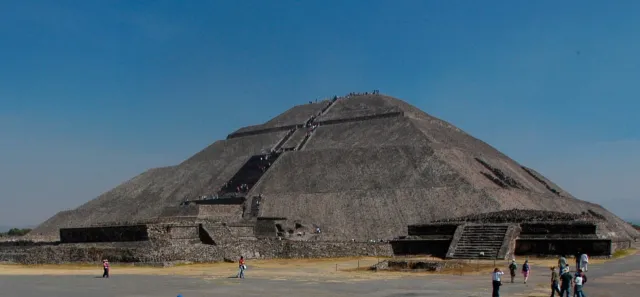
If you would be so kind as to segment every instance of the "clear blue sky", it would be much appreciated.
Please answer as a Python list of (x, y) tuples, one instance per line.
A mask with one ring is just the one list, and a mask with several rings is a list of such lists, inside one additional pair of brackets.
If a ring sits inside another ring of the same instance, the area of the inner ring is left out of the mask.
[(331, 95), (375, 89), (403, 99), (493, 145), (527, 166), (534, 167), (580, 198), (600, 203), (627, 219), (639, 219), (640, 200), (640, 122), (638, 118), (640, 87), (640, 1), (372, 1), (124, 1), (2, 1), (0, 2), (0, 225), (35, 225), (62, 209), (76, 207), (148, 168), (176, 164), (238, 127), (261, 123), (296, 104)]

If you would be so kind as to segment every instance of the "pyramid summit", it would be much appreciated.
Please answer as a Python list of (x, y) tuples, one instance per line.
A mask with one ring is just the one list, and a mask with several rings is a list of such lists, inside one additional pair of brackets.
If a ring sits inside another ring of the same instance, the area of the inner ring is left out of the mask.
[[(575, 215), (577, 221), (584, 213), (598, 223), (598, 232), (617, 242), (638, 238), (638, 232), (625, 222), (599, 205), (578, 199), (533, 169), (518, 163), (481, 140), (475, 138), (449, 123), (434, 117), (403, 101), (374, 91), (295, 106), (265, 123), (239, 129), (175, 166), (151, 169), (139, 175), (75, 209), (60, 212), (34, 229), (29, 236), (66, 241), (98, 240), (107, 226), (166, 224), (197, 225), (209, 233), (203, 241), (218, 242), (243, 238), (278, 237), (301, 241), (367, 241), (407, 236), (411, 225), (448, 221), (511, 210), (543, 212), (547, 211)], [(92, 227), (103, 227), (99, 233), (81, 233)]]

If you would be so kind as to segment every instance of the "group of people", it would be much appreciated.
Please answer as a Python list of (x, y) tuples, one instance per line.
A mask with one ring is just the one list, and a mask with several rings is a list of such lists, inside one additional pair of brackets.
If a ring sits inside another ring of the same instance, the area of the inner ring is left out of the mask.
[[(587, 277), (585, 273), (588, 269), (589, 256), (584, 253), (579, 253), (576, 257), (576, 269), (574, 274), (571, 273), (566, 257), (562, 256), (558, 261), (558, 270), (555, 266), (550, 267), (551, 273), (551, 297), (554, 297), (557, 292), (560, 297), (570, 297), (572, 287), (574, 291), (573, 297), (582, 297), (586, 296), (583, 290), (583, 286), (587, 283)], [(500, 297), (500, 286), (502, 286), (502, 281), (501, 279), (504, 274), (499, 268), (495, 268), (492, 274), (492, 297)], [(531, 269), (528, 260), (525, 260), (521, 270), (524, 278), (524, 283), (526, 284), (530, 275)], [(518, 266), (514, 258), (508, 266), (512, 283), (514, 283)]]

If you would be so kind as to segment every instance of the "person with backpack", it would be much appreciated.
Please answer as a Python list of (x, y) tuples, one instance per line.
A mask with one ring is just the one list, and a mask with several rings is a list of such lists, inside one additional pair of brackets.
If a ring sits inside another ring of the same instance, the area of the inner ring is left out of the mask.
[(511, 279), (511, 283), (514, 283), (514, 280), (516, 275), (517, 267), (516, 261), (514, 258), (509, 266), (509, 268)]
[(522, 271), (524, 278), (524, 284), (526, 284), (530, 273), (530, 267), (528, 263), (528, 260), (525, 260), (525, 262), (522, 267)]

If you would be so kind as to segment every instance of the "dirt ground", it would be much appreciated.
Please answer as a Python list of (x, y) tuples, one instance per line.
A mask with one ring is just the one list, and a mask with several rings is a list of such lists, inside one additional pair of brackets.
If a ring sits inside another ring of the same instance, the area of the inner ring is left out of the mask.
[[(339, 259), (247, 260), (246, 279), (236, 279), (237, 263), (196, 264), (162, 268), (142, 267), (120, 264), (112, 265), (112, 276), (109, 280), (101, 278), (102, 270), (99, 264), (87, 265), (0, 265), (0, 295), (4, 297), (34, 296), (95, 297), (125, 296), (150, 297), (182, 295), (186, 297), (222, 296), (265, 297), (291, 295), (313, 297), (339, 296), (370, 297), (428, 296), (475, 297), (491, 295), (490, 273), (494, 266), (493, 261), (467, 261), (462, 270), (455, 269), (439, 273), (417, 272), (372, 272), (365, 268), (385, 259), (371, 258), (337, 258)], [(640, 289), (640, 253), (628, 251), (610, 260), (595, 259), (590, 261), (588, 295), (601, 297), (634, 296)], [(545, 259), (531, 258), (532, 275), (528, 283), (524, 285), (521, 274), (517, 276), (514, 284), (503, 278), (504, 285), (501, 289), (502, 296), (536, 297), (549, 295), (549, 266), (557, 264), (557, 259)], [(508, 261), (497, 261), (495, 265), (506, 271)], [(521, 266), (525, 259), (516, 259)]]
[[(364, 257), (360, 258), (299, 259), (247, 260), (248, 268), (246, 272), (255, 277), (272, 277), (293, 278), (308, 277), (362, 280), (384, 278), (386, 279), (419, 274), (437, 274), (433, 272), (399, 272), (387, 271), (371, 272), (368, 268), (382, 261), (390, 259), (441, 261), (441, 259), (426, 257), (402, 258), (386, 258)], [(120, 275), (158, 275), (181, 276), (210, 277), (228, 277), (237, 273), (237, 263), (186, 264), (163, 268), (155, 267), (144, 267), (114, 263), (111, 271)], [(50, 265), (0, 265), (0, 275), (93, 275), (101, 273), (101, 263), (93, 265), (87, 264), (80, 265), (74, 264)], [(496, 261), (488, 260), (450, 260), (462, 263), (464, 268), (444, 270), (438, 274), (473, 275), (484, 274), (496, 267), (506, 271), (509, 261), (503, 260)], [(520, 258), (516, 261), (520, 266), (527, 259), (532, 267), (548, 267), (557, 265), (557, 258)], [(614, 259), (591, 259), (590, 265), (601, 264)], [(635, 253), (635, 251), (630, 250), (615, 257), (623, 257)], [(573, 259), (568, 259), (571, 265)]]

